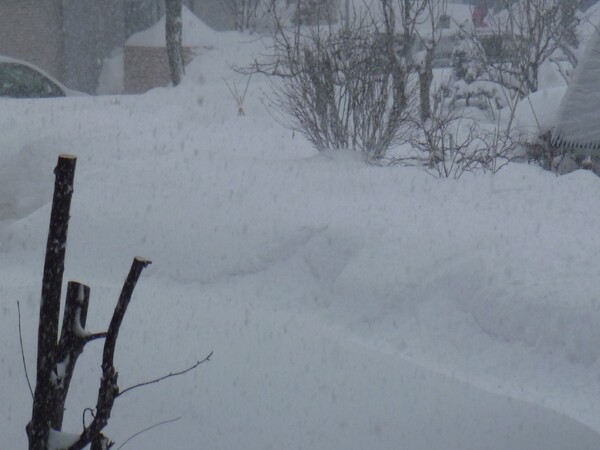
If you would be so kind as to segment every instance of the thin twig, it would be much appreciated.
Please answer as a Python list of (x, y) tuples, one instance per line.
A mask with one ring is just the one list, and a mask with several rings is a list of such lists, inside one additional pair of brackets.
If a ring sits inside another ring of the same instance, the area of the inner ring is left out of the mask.
[(178, 418), (163, 421), (155, 424), (134, 434), (124, 441), (116, 450), (119, 450), (126, 445), (129, 441), (143, 433), (148, 431), (159, 426), (175, 422), (181, 419), (181, 417), (176, 417)]
[[(238, 101), (238, 97), (237, 92), (233, 89), (225, 78), (223, 78), (223, 80), (225, 83), (229, 91), (236, 101), (236, 102)], [(234, 85), (235, 87), (235, 84)]]
[(248, 77), (246, 84), (246, 86), (244, 90), (244, 92), (241, 97), (242, 103), (244, 102), (246, 97), (249, 86), (251, 79), (252, 75), (251, 73)]
[(212, 350), (209, 355), (201, 361), (197, 361), (194, 365), (186, 369), (179, 372), (172, 372), (167, 375), (161, 377), (153, 380), (137, 384), (120, 391), (117, 396), (118, 398), (127, 392), (136, 388), (141, 387), (152, 384), (157, 383), (166, 379), (169, 378), (181, 375), (193, 370), (203, 363), (209, 361), (213, 354)]
[(18, 315), (18, 324), (20, 344), (22, 359), (26, 380), (33, 400), (34, 396), (33, 391), (30, 381), (26, 364), (26, 359), (25, 359), (23, 342), (22, 337), (21, 320), (20, 307), (20, 303), (21, 302), (17, 301)]

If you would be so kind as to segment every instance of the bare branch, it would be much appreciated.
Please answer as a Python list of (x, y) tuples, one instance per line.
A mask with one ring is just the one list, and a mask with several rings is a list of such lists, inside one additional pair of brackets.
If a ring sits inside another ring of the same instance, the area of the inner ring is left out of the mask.
[(177, 417), (177, 418), (166, 420), (155, 424), (136, 433), (125, 440), (116, 450), (120, 450), (122, 448), (130, 441), (136, 437), (140, 435), (157, 427), (167, 424), (175, 422), (181, 419), (181, 417)]
[(91, 333), (82, 338), (85, 343), (87, 343), (98, 339), (102, 339), (107, 337), (108, 333), (109, 332), (101, 332), (97, 333)]
[(172, 372), (167, 375), (161, 377), (156, 379), (145, 382), (140, 383), (127, 388), (120, 391), (117, 397), (121, 397), (123, 395), (127, 392), (137, 388), (160, 382), (166, 379), (182, 375), (195, 369), (200, 365), (205, 362), (210, 361), (210, 359), (213, 354), (212, 350), (207, 357), (200, 361), (198, 361), (193, 365), (181, 371), (177, 372)]
[(96, 408), (95, 416), (89, 427), (85, 428), (76, 442), (70, 446), (67, 450), (81, 450), (92, 442), (97, 443), (101, 436), (101, 432), (107, 424), (110, 416), (115, 399), (118, 395), (119, 390), (117, 384), (118, 374), (114, 366), (114, 354), (120, 327), (129, 304), (136, 284), (144, 268), (151, 264), (151, 261), (140, 257), (135, 257), (129, 273), (126, 279), (112, 317), (104, 344), (102, 366), (102, 375)]
[(28, 374), (28, 373), (24, 351), (22, 336), (21, 322), (20, 303), (21, 302), (17, 301), (18, 317), (18, 322), (19, 336), (21, 353), (24, 371), (26, 379), (31, 394), (32, 400), (34, 397), (33, 391)]
[(310, 28), (286, 27), (279, 22), (273, 41), (273, 55), (264, 63), (254, 63), (253, 70), (268, 73), (278, 79), (273, 83), (274, 91), (272, 104), (289, 118), (289, 128), (300, 131), (319, 151), (330, 149), (347, 149), (361, 152), (368, 161), (381, 159), (389, 147), (401, 141), (401, 128), (406, 122), (410, 105), (409, 75), (405, 59), (398, 55), (398, 45), (402, 45), (392, 28), (370, 23), (367, 15), (356, 15), (349, 27), (342, 28), (325, 25)]
[(230, 93), (234, 98), (238, 107), (238, 115), (241, 116), (245, 115), (244, 108), (244, 102), (246, 97), (250, 82), (252, 74), (250, 74), (247, 79), (244, 91), (240, 94), (238, 90), (237, 83), (233, 80), (233, 86), (230, 85), (228, 81), (224, 77), (223, 79)]

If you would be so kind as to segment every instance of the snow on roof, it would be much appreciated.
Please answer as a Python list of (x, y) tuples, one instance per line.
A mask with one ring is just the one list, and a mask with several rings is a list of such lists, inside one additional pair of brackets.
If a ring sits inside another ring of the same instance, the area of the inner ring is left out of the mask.
[[(217, 40), (218, 33), (203, 22), (185, 6), (183, 6), (182, 13), (182, 21), (183, 45), (191, 47), (214, 45)], [(162, 16), (156, 24), (149, 28), (134, 34), (126, 42), (125, 46), (137, 46), (164, 47), (166, 42), (165, 33), (165, 16)]]
[(551, 141), (559, 146), (582, 150), (600, 149), (600, 127), (598, 121), (600, 114), (600, 34), (596, 33), (587, 44), (575, 70), (573, 76), (559, 107), (558, 114), (558, 122)]

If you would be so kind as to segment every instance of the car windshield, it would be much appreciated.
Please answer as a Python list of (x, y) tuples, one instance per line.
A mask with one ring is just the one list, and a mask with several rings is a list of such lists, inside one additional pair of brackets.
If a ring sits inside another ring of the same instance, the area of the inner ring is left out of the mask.
[(2, 63), (0, 66), (0, 96), (19, 98), (44, 97), (59, 97), (64, 96), (63, 91), (54, 83), (42, 74), (24, 65), (16, 63)]

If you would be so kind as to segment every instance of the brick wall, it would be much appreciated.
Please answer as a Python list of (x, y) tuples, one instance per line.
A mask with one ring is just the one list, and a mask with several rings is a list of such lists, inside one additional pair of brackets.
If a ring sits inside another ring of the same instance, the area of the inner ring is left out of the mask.
[[(153, 88), (169, 85), (171, 81), (166, 48), (160, 47), (126, 46), (124, 49), (124, 93), (129, 94), (143, 93)], [(190, 62), (194, 53), (193, 49), (189, 47), (184, 47), (183, 52), (185, 65)]]
[(0, 5), (0, 54), (25, 60), (39, 66), (58, 79), (63, 81), (64, 71), (64, 63), (61, 8), (61, 0), (1, 0)]

